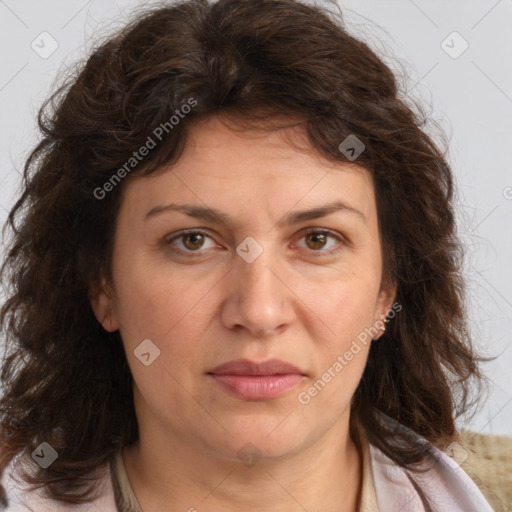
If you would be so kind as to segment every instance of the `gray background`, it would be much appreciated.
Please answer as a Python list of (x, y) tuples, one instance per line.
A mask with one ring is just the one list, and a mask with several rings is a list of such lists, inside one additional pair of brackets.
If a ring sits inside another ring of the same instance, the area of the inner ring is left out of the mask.
[[(469, 285), (468, 310), (476, 343), (484, 354), (497, 356), (496, 360), (485, 365), (484, 370), (490, 380), (488, 399), (469, 424), (470, 428), (482, 432), (512, 435), (512, 173), (511, 169), (512, 97), (512, 0), (484, 1), (357, 0), (340, 2), (349, 32), (369, 43), (398, 72), (406, 71), (409, 77), (405, 83), (407, 94), (431, 105), (431, 119), (438, 121), (451, 139), (448, 156), (457, 178), (459, 231), (467, 250), (466, 273)], [(35, 121), (37, 109), (56, 83), (57, 73), (64, 72), (76, 59), (84, 56), (94, 41), (120, 26), (135, 6), (144, 3), (122, 0), (19, 0), (0, 0), (0, 225), (4, 224), (8, 211), (17, 193), (20, 176), (19, 172), (29, 151), (38, 139)], [(53, 45), (58, 47), (47, 56)]]

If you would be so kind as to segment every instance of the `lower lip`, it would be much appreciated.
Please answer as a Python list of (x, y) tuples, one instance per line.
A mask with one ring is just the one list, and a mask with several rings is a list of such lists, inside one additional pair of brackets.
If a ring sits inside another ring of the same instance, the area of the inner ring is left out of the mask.
[(299, 374), (267, 375), (261, 376), (229, 375), (225, 375), (211, 374), (211, 376), (223, 389), (235, 397), (247, 400), (265, 400), (274, 398), (283, 394), (293, 388), (303, 380), (303, 376)]

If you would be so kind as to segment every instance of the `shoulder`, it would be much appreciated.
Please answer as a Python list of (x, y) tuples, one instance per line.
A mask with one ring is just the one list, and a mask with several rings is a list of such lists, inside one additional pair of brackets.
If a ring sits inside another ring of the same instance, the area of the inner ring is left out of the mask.
[(512, 437), (489, 435), (468, 431), (463, 431), (459, 442), (463, 450), (460, 464), (464, 470), (478, 486), (494, 508), (495, 512), (508, 512), (512, 503)]
[(428, 443), (430, 447), (430, 454), (422, 463), (418, 464), (416, 471), (405, 469), (387, 456), (375, 446), (370, 445), (371, 457), (371, 468), (380, 511), (389, 512), (399, 510), (403, 512), (411, 512), (426, 511), (425, 505), (428, 501), (431, 510), (438, 512), (496, 512), (500, 509), (493, 509), (489, 500), (482, 492), (477, 485), (461, 467), (460, 463), (461, 445), (459, 444), (445, 453), (418, 436), (418, 442)]
[(6, 468), (2, 476), (1, 482), (6, 495), (7, 505), (0, 505), (0, 510), (8, 512), (98, 512), (99, 509), (103, 512), (117, 512), (114, 497), (110, 472), (107, 465), (99, 471), (97, 480), (98, 488), (97, 496), (89, 502), (77, 505), (49, 499), (46, 495), (44, 488), (33, 488), (23, 480), (20, 475), (21, 464), (18, 458)]

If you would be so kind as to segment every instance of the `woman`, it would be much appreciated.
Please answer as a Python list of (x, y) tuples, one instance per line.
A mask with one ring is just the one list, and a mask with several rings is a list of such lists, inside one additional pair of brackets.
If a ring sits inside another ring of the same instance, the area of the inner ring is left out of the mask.
[(471, 406), (470, 390), (482, 379), (464, 319), (460, 245), (455, 235), (452, 173), (440, 150), (420, 128), (424, 120), (400, 99), (394, 75), (366, 45), (350, 36), (327, 12), (293, 0), (221, 0), (214, 5), (200, 0), (179, 3), (142, 15), (94, 51), (81, 71), (46, 104), (39, 119), (44, 138), (26, 162), (23, 193), (8, 217), (14, 235), (2, 271), (12, 288), (1, 317), (9, 348), (2, 375), (5, 391), (0, 405), (4, 502), (8, 510), (196, 510), (453, 511), (493, 511), (477, 486), (459, 466), (469, 454), (460, 443), (454, 420)]

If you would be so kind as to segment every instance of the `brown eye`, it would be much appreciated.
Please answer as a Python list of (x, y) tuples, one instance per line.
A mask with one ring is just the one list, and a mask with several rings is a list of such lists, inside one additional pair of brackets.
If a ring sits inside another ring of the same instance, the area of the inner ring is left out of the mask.
[(200, 233), (190, 233), (181, 236), (182, 240), (184, 241), (184, 245), (187, 249), (191, 250), (195, 250), (200, 249), (204, 242), (204, 236)]
[(317, 250), (323, 248), (327, 242), (327, 236), (323, 233), (314, 232), (312, 233), (308, 233), (305, 237), (307, 246), (312, 249)]
[(333, 232), (320, 229), (316, 229), (305, 233), (302, 235), (299, 247), (309, 250), (309, 253), (315, 256), (331, 255), (343, 249), (346, 244), (345, 238), (341, 235)]
[(165, 245), (171, 245), (173, 249), (182, 253), (193, 253), (193, 252), (201, 254), (207, 250), (215, 247), (215, 241), (208, 235), (200, 231), (191, 231), (187, 232), (182, 232), (170, 238), (164, 239)]

